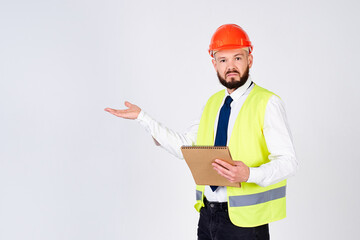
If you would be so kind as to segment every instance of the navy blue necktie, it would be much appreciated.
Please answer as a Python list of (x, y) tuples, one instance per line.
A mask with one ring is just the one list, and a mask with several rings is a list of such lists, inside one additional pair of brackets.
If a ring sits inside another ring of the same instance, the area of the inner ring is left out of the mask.
[[(227, 96), (223, 105), (220, 111), (218, 122), (216, 135), (215, 142), (214, 146), (226, 146), (227, 142), (228, 123), (231, 109), (230, 105), (233, 100), (230, 96)], [(213, 192), (216, 190), (218, 186), (210, 186)]]

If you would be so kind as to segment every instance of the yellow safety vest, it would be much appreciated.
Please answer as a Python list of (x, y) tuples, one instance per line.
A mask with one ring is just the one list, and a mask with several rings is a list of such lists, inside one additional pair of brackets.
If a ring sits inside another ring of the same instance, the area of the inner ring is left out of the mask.
[[(269, 162), (268, 156), (269, 154), (263, 133), (263, 125), (266, 106), (270, 97), (275, 94), (265, 89), (255, 85), (245, 101), (236, 119), (228, 144), (232, 159), (244, 162), (248, 167), (257, 167), (265, 163)], [(266, 187), (262, 187), (254, 183), (242, 183), (241, 188), (231, 187), (227, 187), (227, 199), (229, 216), (233, 224), (242, 227), (252, 227), (261, 225), (282, 219), (286, 217), (286, 179), (280, 182)], [(196, 145), (201, 146), (214, 146), (214, 126), (217, 114), (221, 106), (222, 101), (225, 95), (225, 89), (210, 97), (203, 111), (197, 135)], [(197, 185), (196, 190), (196, 201), (195, 207), (198, 212), (204, 205), (203, 201), (205, 185)]]

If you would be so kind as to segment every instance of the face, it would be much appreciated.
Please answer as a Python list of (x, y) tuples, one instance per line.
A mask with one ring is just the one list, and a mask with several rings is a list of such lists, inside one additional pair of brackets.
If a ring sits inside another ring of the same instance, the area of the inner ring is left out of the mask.
[(223, 85), (227, 88), (229, 93), (233, 92), (239, 87), (245, 84), (247, 80), (250, 67), (251, 69), (253, 59), (252, 55), (247, 53), (247, 51), (243, 49), (231, 49), (229, 50), (223, 50), (216, 52), (215, 57), (212, 61), (215, 69), (217, 72), (218, 77), (222, 85)]

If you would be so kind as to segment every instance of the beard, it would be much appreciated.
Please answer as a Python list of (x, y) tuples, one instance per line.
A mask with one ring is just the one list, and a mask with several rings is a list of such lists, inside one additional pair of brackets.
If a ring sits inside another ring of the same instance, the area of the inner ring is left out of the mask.
[(242, 76), (237, 70), (234, 70), (226, 72), (225, 76), (229, 73), (238, 73), (240, 77), (240, 80), (236, 80), (235, 77), (231, 77), (230, 80), (231, 81), (226, 81), (226, 79), (220, 76), (219, 72), (217, 70), (217, 75), (219, 80), (222, 85), (228, 89), (233, 90), (235, 90), (245, 84), (249, 76), (249, 67), (248, 65), (245, 71)]

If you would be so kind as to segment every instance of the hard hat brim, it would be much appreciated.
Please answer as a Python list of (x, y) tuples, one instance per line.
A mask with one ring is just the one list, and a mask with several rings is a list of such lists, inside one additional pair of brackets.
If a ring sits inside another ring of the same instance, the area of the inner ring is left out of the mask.
[(212, 58), (213, 56), (214, 58), (214, 54), (219, 51), (223, 50), (236, 49), (242, 49), (247, 48), (249, 50), (249, 54), (251, 54), (253, 49), (252, 45), (247, 46), (241, 45), (225, 45), (227, 46), (218, 47), (220, 48), (210, 50), (210, 48), (208, 51)]

